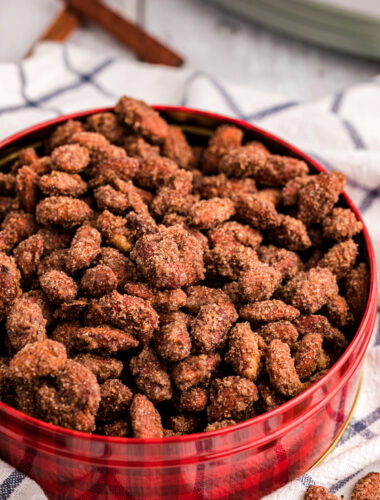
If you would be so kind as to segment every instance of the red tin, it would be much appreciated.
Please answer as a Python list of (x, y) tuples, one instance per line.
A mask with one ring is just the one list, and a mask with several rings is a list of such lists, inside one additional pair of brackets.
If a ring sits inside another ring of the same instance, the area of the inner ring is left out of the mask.
[[(362, 257), (367, 260), (370, 269), (371, 283), (366, 311), (354, 338), (343, 355), (324, 377), (301, 394), (272, 411), (230, 427), (211, 432), (161, 439), (138, 439), (102, 437), (64, 429), (32, 418), (0, 402), (0, 457), (38, 482), (50, 499), (117, 499), (124, 498), (175, 499), (259, 499), (307, 471), (329, 448), (343, 427), (351, 411), (358, 389), (361, 365), (374, 327), (377, 309), (377, 285), (375, 255), (365, 224), (360, 239)], [(247, 139), (261, 140), (274, 152), (304, 159), (314, 171), (324, 171), (320, 164), (293, 146), (271, 134), (246, 122), (187, 108), (156, 106), (168, 121), (179, 125), (196, 140), (203, 141), (220, 123), (231, 123), (243, 129)], [(65, 116), (40, 124), (18, 133), (0, 143), (0, 159), (22, 148), (40, 142), (54, 126), (68, 119), (82, 119), (104, 108)], [(362, 222), (361, 215), (345, 193), (342, 198)]]

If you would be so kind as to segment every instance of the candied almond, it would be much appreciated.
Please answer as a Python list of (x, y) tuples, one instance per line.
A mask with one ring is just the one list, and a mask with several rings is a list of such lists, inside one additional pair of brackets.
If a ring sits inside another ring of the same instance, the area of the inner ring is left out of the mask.
[(67, 257), (66, 267), (69, 272), (73, 273), (84, 268), (86, 268), (90, 265), (100, 252), (101, 239), (101, 235), (94, 227), (87, 225), (83, 225), (77, 230), (75, 235), (71, 242)]
[(304, 495), (304, 500), (338, 500), (338, 497), (330, 492), (327, 488), (320, 486), (314, 485), (310, 485)]
[(25, 345), (12, 359), (9, 366), (9, 376), (14, 380), (22, 382), (30, 381), (36, 378), (50, 376), (54, 375), (62, 369), (65, 365), (67, 358), (65, 346), (59, 342), (48, 339), (44, 339), (31, 343)]
[(139, 438), (163, 438), (163, 431), (160, 414), (146, 396), (139, 394), (135, 395), (130, 408), (130, 415), (132, 428), (134, 437)]
[(155, 335), (155, 346), (158, 354), (164, 359), (170, 362), (178, 362), (185, 358), (190, 354), (191, 348), (191, 340), (188, 331), (187, 326), (185, 322), (176, 321), (174, 322), (170, 322), (161, 326), (160, 330)]
[(211, 379), (212, 375), (221, 359), (219, 354), (215, 353), (194, 355), (189, 356), (175, 365), (172, 371), (172, 378), (178, 388), (182, 391), (189, 389), (191, 387), (199, 385), (207, 385)]
[(248, 304), (242, 307), (239, 312), (242, 318), (254, 323), (262, 323), (282, 321), (291, 321), (297, 318), (300, 314), (299, 310), (294, 307), (287, 304), (280, 300), (267, 300)]
[(271, 382), (279, 393), (287, 397), (293, 397), (302, 391), (303, 387), (295, 368), (293, 359), (288, 344), (284, 343), (276, 339), (270, 343), (267, 353), (266, 364), (267, 371)]
[(99, 305), (102, 311), (107, 318), (109, 322), (113, 324), (117, 327), (123, 329), (126, 333), (134, 335), (144, 344), (148, 344), (152, 337), (153, 331), (158, 328), (158, 316), (156, 312), (148, 302), (137, 297), (119, 294), (116, 290), (104, 296), (99, 300)]
[(218, 172), (220, 161), (227, 152), (240, 146), (243, 138), (243, 132), (237, 127), (230, 125), (220, 125), (215, 131), (213, 135), (210, 139), (207, 147), (203, 154), (202, 162), (204, 173), (209, 173)]
[(100, 402), (96, 417), (100, 421), (104, 422), (111, 421), (121, 418), (125, 414), (127, 409), (132, 401), (133, 395), (130, 388), (117, 379), (107, 379), (100, 387)]
[(85, 169), (89, 163), (90, 157), (87, 149), (83, 147), (78, 144), (68, 144), (57, 147), (53, 150), (51, 156), (52, 160), (53, 168), (69, 173), (78, 173)]
[(380, 473), (376, 472), (370, 472), (364, 477), (359, 480), (355, 485), (351, 496), (351, 500), (375, 500), (380, 498)]
[(242, 377), (236, 376), (228, 376), (230, 377), (219, 378), (214, 380), (211, 385), (210, 392), (210, 398), (207, 410), (208, 422), (219, 421), (225, 419), (232, 419), (238, 421), (249, 417), (252, 411), (254, 402), (258, 399), (258, 392), (256, 386), (252, 381)]
[(345, 278), (345, 283), (346, 293), (345, 297), (350, 308), (353, 311), (356, 321), (359, 321), (362, 317), (366, 308), (367, 304), (369, 290), (370, 280), (368, 269), (365, 263), (360, 263), (358, 266), (350, 271)]
[(122, 95), (115, 107), (115, 114), (134, 132), (145, 137), (153, 143), (161, 143), (167, 138), (169, 131), (169, 127), (165, 120), (160, 117), (159, 113), (142, 100), (133, 99)]
[(21, 297), (14, 302), (7, 315), (6, 326), (7, 335), (13, 350), (18, 351), (28, 344), (38, 341), (43, 341), (46, 337), (46, 321), (38, 304), (25, 297)]
[(58, 195), (77, 197), (83, 195), (87, 190), (87, 185), (78, 174), (69, 174), (65, 172), (54, 171), (50, 173), (42, 176), (39, 180), (39, 187), (42, 192), (47, 195), (53, 195), (60, 196)]
[(304, 312), (313, 313), (320, 309), (333, 297), (337, 295), (338, 289), (335, 277), (329, 269), (319, 267), (312, 268), (307, 271), (302, 271), (284, 285), (280, 291), (280, 294), (284, 301), (299, 309)]
[(81, 224), (90, 218), (92, 214), (92, 211), (88, 204), (81, 200), (65, 196), (52, 196), (39, 202), (36, 208), (36, 218), (38, 223), (45, 225), (56, 225), (61, 226), (64, 228), (71, 228)]
[(362, 230), (363, 226), (361, 222), (357, 220), (356, 216), (352, 210), (338, 207), (332, 210), (322, 221), (322, 229), (324, 237), (337, 241), (342, 241), (351, 238)]
[(110, 267), (102, 265), (98, 265), (94, 267), (86, 270), (80, 282), (80, 288), (83, 294), (90, 297), (100, 298), (102, 296), (110, 293), (117, 288), (118, 282), (117, 277)]
[(105, 357), (88, 353), (83, 353), (75, 356), (73, 360), (83, 365), (87, 368), (92, 371), (97, 378), (99, 383), (103, 383), (108, 379), (114, 379), (119, 377), (123, 369), (123, 365), (122, 361), (113, 358)]
[(250, 380), (255, 381), (258, 376), (260, 369), (260, 362), (261, 354), (258, 341), (258, 335), (252, 331), (248, 322), (244, 323), (239, 323), (232, 328), (229, 334), (229, 348), (225, 356), (225, 361), (231, 364), (235, 373)]
[(159, 402), (169, 400), (172, 396), (172, 390), (170, 378), (164, 366), (152, 349), (145, 347), (138, 355), (130, 360), (130, 369), (132, 374), (139, 389), (147, 395), (152, 402)]
[(197, 352), (207, 353), (215, 350), (223, 345), (232, 323), (228, 313), (222, 305), (214, 304), (206, 304), (200, 308), (197, 316), (194, 321), (190, 332), (193, 345)]

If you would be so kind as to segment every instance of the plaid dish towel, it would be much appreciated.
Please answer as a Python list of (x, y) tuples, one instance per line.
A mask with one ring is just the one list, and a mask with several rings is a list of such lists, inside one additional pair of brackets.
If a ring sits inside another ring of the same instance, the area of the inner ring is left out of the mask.
[[(209, 74), (188, 68), (170, 69), (92, 53), (69, 44), (42, 43), (32, 58), (18, 64), (0, 63), (0, 139), (36, 123), (64, 114), (84, 109), (114, 104), (121, 94), (126, 94), (157, 104), (185, 105), (218, 112), (252, 122), (284, 138), (315, 157), (328, 169), (339, 169), (347, 175), (347, 191), (361, 212), (371, 235), (377, 256), (380, 262), (380, 228), (378, 222), (380, 207), (380, 77), (349, 89), (313, 102), (298, 102), (285, 100), (281, 97), (222, 81)], [(308, 485), (319, 484), (329, 487), (333, 493), (349, 498), (354, 483), (369, 471), (380, 471), (380, 333), (376, 325), (369, 351), (366, 357), (362, 389), (351, 421), (337, 447), (321, 465), (266, 498), (268, 500), (301, 499)], [(38, 500), (46, 498), (36, 483), (0, 460), (0, 500)]]

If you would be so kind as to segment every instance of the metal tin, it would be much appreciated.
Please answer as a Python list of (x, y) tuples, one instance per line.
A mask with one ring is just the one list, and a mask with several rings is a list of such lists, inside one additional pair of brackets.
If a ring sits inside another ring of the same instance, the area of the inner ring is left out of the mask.
[[(233, 426), (211, 432), (159, 439), (139, 439), (104, 437), (64, 429), (32, 418), (0, 402), (0, 457), (37, 481), (51, 499), (82, 499), (96, 497), (107, 499), (132, 498), (198, 499), (241, 498), (259, 499), (307, 471), (330, 447), (342, 430), (353, 406), (358, 389), (361, 364), (373, 330), (377, 311), (377, 288), (375, 255), (367, 229), (363, 222), (363, 231), (359, 238), (360, 250), (370, 269), (371, 284), (366, 310), (355, 336), (342, 356), (324, 376), (304, 392), (274, 410)], [(231, 123), (243, 129), (246, 139), (263, 141), (273, 152), (304, 159), (314, 171), (324, 171), (320, 164), (291, 145), (273, 135), (246, 122), (192, 109), (160, 106), (156, 107), (168, 121), (182, 127), (196, 143), (203, 143), (216, 127), (222, 123)], [(82, 119), (105, 108), (64, 116), (38, 125), (16, 134), (0, 143), (0, 160), (16, 154), (20, 148), (40, 143), (54, 126), (68, 119)], [(345, 193), (342, 202), (350, 207), (362, 222), (359, 212)]]

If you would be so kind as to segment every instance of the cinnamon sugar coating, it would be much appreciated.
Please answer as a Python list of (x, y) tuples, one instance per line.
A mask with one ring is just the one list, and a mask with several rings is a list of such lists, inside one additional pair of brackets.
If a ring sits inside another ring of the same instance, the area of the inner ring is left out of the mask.
[(270, 239), (280, 246), (292, 251), (303, 251), (311, 246), (311, 241), (307, 232), (306, 227), (302, 221), (287, 215), (280, 214), (277, 219), (275, 226), (270, 234)]
[(7, 214), (1, 224), (0, 239), (0, 251), (5, 252), (10, 252), (14, 246), (34, 233), (36, 228), (33, 215), (22, 212), (9, 211), (9, 206), (7, 209)]
[(270, 299), (273, 294), (280, 284), (282, 277), (280, 273), (277, 270), (270, 266), (257, 260), (253, 266), (247, 271), (241, 273), (238, 283), (240, 290), (240, 295), (244, 303), (245, 302), (255, 302)]
[(117, 179), (124, 181), (128, 181), (136, 175), (139, 167), (139, 163), (137, 159), (130, 157), (126, 157), (124, 158), (108, 158), (96, 165), (92, 170), (92, 176), (89, 182), (89, 186), (92, 188), (96, 188), (102, 185), (114, 183)]
[(326, 315), (329, 321), (333, 324), (339, 327), (342, 327), (353, 321), (352, 313), (350, 312), (348, 304), (345, 298), (339, 295), (337, 295), (327, 302), (326, 307)]
[(96, 417), (100, 422), (107, 422), (119, 419), (125, 414), (132, 400), (133, 395), (130, 389), (118, 379), (107, 379), (100, 387), (100, 401)]
[(217, 172), (219, 168), (220, 161), (226, 153), (240, 146), (243, 138), (243, 134), (241, 130), (234, 126), (226, 125), (222, 125), (218, 127), (209, 141), (208, 146), (203, 155), (203, 171), (207, 174)]
[(337, 172), (317, 174), (304, 161), (270, 152), (263, 143), (250, 140), (250, 133), (228, 123), (218, 127), (210, 137), (187, 132), (187, 124), (171, 125), (144, 102), (122, 96), (114, 111), (97, 112), (59, 125), (38, 147), (21, 149), (16, 160), (6, 161), (0, 174), (0, 318), (5, 330), (0, 353), (0, 393), (3, 401), (32, 416), (72, 429), (111, 436), (144, 438), (178, 436), (198, 431), (219, 429), (275, 408), (323, 377), (354, 336), (366, 308), (370, 281), (360, 224), (341, 196), (345, 177)]
[(90, 130), (101, 134), (109, 141), (113, 143), (120, 143), (123, 137), (124, 133), (123, 127), (122, 127), (114, 113), (108, 112), (101, 112), (92, 115), (87, 118), (86, 123), (89, 129)]
[(231, 177), (237, 178), (251, 176), (255, 176), (255, 172), (261, 168), (263, 168), (266, 162), (267, 156), (262, 150), (253, 146), (245, 145), (229, 150), (222, 158), (219, 164), (218, 170)]
[(343, 190), (345, 182), (345, 178), (343, 174), (335, 172), (329, 173), (322, 173), (314, 177), (304, 186), (300, 190), (298, 197), (298, 217), (308, 226), (312, 224), (321, 222), (329, 213), (338, 199)]
[(105, 325), (94, 327), (81, 327), (74, 323), (61, 323), (52, 333), (52, 338), (65, 344), (68, 351), (88, 351), (96, 353), (102, 353), (106, 354), (115, 353), (121, 351), (125, 351), (137, 347), (138, 343), (131, 335), (121, 330)]
[(214, 246), (219, 244), (225, 246), (230, 245), (232, 246), (241, 244), (256, 249), (262, 241), (263, 237), (260, 232), (247, 225), (241, 224), (235, 221), (230, 221), (219, 225), (208, 231), (207, 236), (210, 243)]
[(71, 360), (67, 360), (65, 367), (56, 375), (54, 385), (43, 384), (37, 391), (36, 400), (41, 414), (46, 421), (56, 425), (85, 432), (90, 432), (95, 430), (95, 416), (99, 405), (100, 397), (100, 388), (93, 373), (82, 365)]
[(323, 339), (321, 335), (314, 333), (309, 333), (304, 336), (297, 345), (297, 350), (295, 356), (295, 366), (297, 373), (301, 380), (306, 379), (315, 372), (318, 367), (318, 362), (323, 354), (322, 345)]
[(272, 245), (265, 246), (263, 245), (258, 247), (257, 252), (259, 259), (263, 262), (269, 265), (281, 273), (282, 278), (286, 280), (295, 276), (303, 267), (302, 261), (298, 254), (292, 251)]
[(217, 224), (221, 223), (233, 216), (235, 212), (234, 205), (232, 201), (226, 198), (210, 198), (210, 199), (197, 202), (191, 206), (188, 220), (190, 225), (202, 229), (209, 229), (213, 227)]
[(39, 223), (45, 225), (61, 226), (64, 228), (71, 228), (81, 224), (90, 218), (92, 211), (88, 204), (81, 200), (65, 196), (52, 196), (39, 202), (36, 208), (36, 218)]
[(218, 244), (211, 250), (205, 252), (204, 256), (204, 260), (207, 270), (212, 274), (233, 280), (237, 280), (243, 271), (248, 271), (253, 267), (257, 265), (258, 258), (256, 252), (252, 248), (241, 245), (228, 245), (226, 246)]
[(116, 437), (130, 437), (131, 433), (130, 427), (129, 423), (125, 420), (116, 420), (109, 423), (101, 424), (97, 425), (97, 433), (102, 435)]
[(258, 376), (261, 367), (260, 364), (261, 354), (259, 344), (258, 335), (251, 330), (249, 323), (238, 323), (230, 332), (229, 337), (229, 347), (224, 359), (229, 363), (230, 363), (235, 373), (250, 380), (255, 381)]
[(12, 359), (9, 366), (9, 377), (17, 382), (28, 382), (41, 377), (53, 376), (63, 369), (67, 360), (66, 350), (63, 344), (49, 339), (45, 339), (30, 343), (24, 346)]
[(68, 251), (67, 249), (60, 249), (53, 251), (45, 257), (42, 258), (38, 264), (37, 269), (37, 276), (41, 276), (46, 273), (52, 271), (62, 271), (66, 272), (67, 271), (66, 267)]
[(194, 348), (197, 352), (206, 353), (213, 351), (223, 346), (227, 334), (232, 324), (230, 316), (223, 306), (215, 304), (208, 304), (201, 307), (192, 325), (190, 334)]
[(104, 210), (97, 218), (95, 224), (107, 244), (111, 245), (122, 252), (129, 252), (133, 246), (133, 234), (131, 230), (127, 228), (127, 221), (125, 218), (112, 214), (109, 210)]
[(128, 281), (133, 281), (136, 277), (136, 270), (133, 262), (117, 250), (113, 248), (109, 247), (102, 247), (96, 261), (97, 264), (109, 267), (114, 273), (118, 281), (118, 288), (123, 288), (123, 284)]
[(22, 241), (13, 252), (14, 257), (18, 266), (22, 273), (23, 277), (27, 277), (34, 273), (40, 260), (44, 250), (43, 245), (43, 240), (40, 235), (36, 234)]
[(148, 302), (137, 297), (119, 294), (116, 290), (104, 296), (99, 301), (99, 305), (102, 311), (111, 323), (117, 327), (122, 329), (127, 333), (134, 335), (144, 344), (148, 344), (153, 335), (153, 331), (158, 328), (158, 316), (156, 312)]
[(266, 368), (271, 382), (279, 393), (287, 397), (293, 397), (302, 391), (302, 384), (294, 366), (294, 361), (291, 355), (289, 346), (279, 340), (275, 339), (269, 344), (266, 360)]
[(210, 400), (207, 409), (207, 415), (209, 423), (226, 419), (231, 419), (237, 421), (244, 419), (249, 418), (252, 411), (254, 402), (258, 399), (258, 392), (255, 384), (246, 378), (235, 376), (231, 376), (214, 380), (211, 385), (210, 394)]
[(193, 283), (200, 280), (204, 277), (203, 250), (198, 239), (184, 228), (178, 225), (175, 225), (168, 228), (160, 227), (156, 234), (147, 234), (141, 237), (136, 243), (131, 255), (132, 259), (134, 259), (138, 268), (148, 282), (155, 287), (160, 288), (179, 288)]
[(167, 136), (164, 141), (161, 148), (163, 155), (175, 161), (180, 168), (189, 169), (195, 164), (195, 160), (193, 151), (188, 143), (186, 137), (178, 126), (169, 125)]
[(75, 356), (73, 359), (87, 368), (92, 371), (97, 378), (98, 382), (102, 383), (109, 379), (115, 379), (119, 377), (122, 371), (123, 367), (122, 361), (112, 358), (105, 357), (88, 353), (83, 353)]
[(172, 396), (172, 390), (170, 378), (165, 368), (152, 349), (147, 347), (142, 350), (138, 356), (134, 357), (130, 360), (130, 369), (138, 388), (148, 396), (151, 401), (158, 402), (169, 400)]
[(294, 325), (289, 321), (275, 321), (261, 326), (257, 331), (257, 332), (264, 340), (267, 344), (270, 344), (272, 340), (276, 339), (280, 340), (284, 343), (288, 344), (293, 349), (297, 344), (298, 336), (298, 332)]
[(267, 300), (249, 304), (242, 307), (239, 312), (241, 317), (253, 323), (262, 323), (282, 321), (292, 321), (300, 315), (300, 311), (296, 308), (283, 302), (282, 300)]
[(68, 143), (74, 134), (82, 132), (83, 128), (82, 123), (76, 120), (68, 120), (68, 121), (60, 125), (54, 130), (49, 139), (48, 143), (50, 150), (53, 150), (59, 146), (63, 145)]
[(101, 236), (99, 232), (94, 228), (88, 225), (83, 225), (77, 230), (75, 235), (71, 242), (67, 257), (66, 267), (70, 273), (74, 273), (77, 271), (88, 267), (100, 252)]
[(214, 371), (221, 360), (220, 355), (216, 353), (192, 355), (175, 365), (172, 371), (172, 378), (177, 387), (182, 391), (189, 389), (191, 387), (199, 385), (208, 385)]
[(37, 196), (38, 177), (37, 173), (29, 166), (23, 166), (17, 171), (16, 180), (16, 191), (17, 197), (27, 213), (33, 213), (37, 202), (38, 194)]
[(155, 408), (146, 396), (139, 394), (134, 396), (130, 409), (130, 416), (133, 436), (137, 438), (163, 438), (164, 433), (159, 412)]
[(335, 275), (337, 280), (343, 278), (354, 266), (358, 252), (358, 246), (351, 238), (343, 242), (338, 243), (331, 248), (327, 252), (318, 263), (319, 267), (327, 268)]
[(313, 313), (317, 311), (333, 297), (337, 295), (338, 291), (336, 280), (334, 276), (329, 269), (319, 267), (312, 268), (307, 271), (302, 271), (284, 285), (280, 292), (281, 297), (288, 303), (304, 312)]
[(359, 480), (355, 485), (351, 496), (351, 500), (375, 500), (380, 497), (380, 473), (376, 472), (370, 472), (364, 477)]
[(314, 485), (310, 485), (304, 495), (304, 500), (338, 500), (338, 497), (330, 492), (327, 488), (320, 486)]
[(261, 164), (256, 165), (253, 171), (253, 176), (258, 184), (263, 186), (280, 187), (285, 185), (290, 180), (297, 177), (306, 175), (309, 171), (307, 164), (304, 161), (289, 157), (277, 155), (265, 155), (265, 161)]
[(270, 230), (277, 226), (279, 214), (277, 213), (276, 209), (272, 203), (259, 197), (256, 193), (252, 194), (237, 194), (234, 196), (234, 200), (237, 217), (246, 222), (255, 228), (266, 230)]
[(237, 423), (233, 420), (229, 419), (223, 419), (225, 420), (218, 421), (208, 424), (206, 428), (205, 427), (205, 432), (215, 431), (216, 430), (221, 429)]
[(54, 171), (39, 178), (39, 189), (46, 195), (53, 195), (60, 196), (58, 195), (77, 197), (83, 195), (87, 190), (87, 185), (78, 174), (69, 174), (65, 172)]
[(293, 324), (297, 328), (298, 334), (302, 337), (310, 333), (314, 333), (319, 335), (329, 344), (342, 351), (347, 345), (347, 341), (343, 333), (338, 329), (332, 326), (325, 316), (317, 315), (310, 315), (308, 316), (302, 316), (296, 319)]
[(357, 321), (361, 319), (366, 307), (366, 303), (369, 291), (370, 278), (368, 269), (365, 263), (359, 263), (357, 267), (351, 270), (345, 279), (345, 283), (346, 293), (345, 298)]
[(172, 430), (176, 433), (180, 435), (192, 433), (196, 432), (199, 428), (200, 420), (198, 416), (193, 414), (179, 414), (170, 417), (170, 423)]
[(78, 288), (74, 280), (62, 271), (57, 271), (53, 270), (45, 273), (40, 278), (40, 286), (49, 299), (54, 303), (59, 304), (63, 302), (70, 302), (76, 298)]
[(190, 388), (181, 392), (178, 398), (175, 403), (176, 407), (181, 411), (191, 413), (197, 413), (202, 411), (206, 408), (208, 400), (208, 393), (206, 389), (201, 387), (190, 387)]
[(166, 122), (161, 118), (159, 114), (155, 111), (143, 101), (134, 99), (122, 95), (115, 107), (115, 111), (118, 117), (132, 130), (137, 134), (147, 138), (149, 140), (154, 143), (162, 143), (167, 137), (169, 132), (169, 128)]
[(330, 214), (325, 217), (322, 222), (322, 228), (324, 237), (337, 241), (342, 241), (351, 238), (362, 230), (362, 223), (356, 219), (355, 214), (349, 209), (337, 207), (332, 210)]
[(262, 407), (264, 411), (270, 411), (276, 408), (285, 402), (286, 398), (278, 393), (273, 387), (269, 385), (265, 382), (258, 385), (259, 399), (258, 403), (260, 407)]
[(44, 254), (49, 254), (55, 250), (59, 250), (65, 248), (69, 246), (71, 240), (71, 236), (70, 232), (63, 231), (56, 228), (46, 226), (38, 230), (37, 234), (41, 235), (43, 242)]
[(155, 335), (155, 346), (158, 353), (162, 358), (170, 362), (175, 362), (180, 361), (188, 356), (191, 351), (191, 340), (188, 331), (187, 326), (185, 322), (176, 321), (164, 324)]
[(99, 265), (86, 270), (80, 282), (80, 291), (86, 296), (99, 298), (110, 293), (117, 288), (118, 282), (117, 277), (110, 267), (101, 265)]
[(13, 350), (18, 351), (26, 345), (38, 341), (43, 341), (46, 337), (46, 321), (38, 304), (26, 298), (22, 297), (14, 302), (7, 315), (6, 326), (7, 335)]
[(194, 170), (193, 175), (195, 191), (201, 195), (201, 197), (206, 199), (216, 197), (225, 198), (229, 198), (233, 200), (235, 196), (244, 193), (253, 193), (257, 192), (255, 181), (250, 178), (237, 179), (233, 178), (229, 178), (223, 173), (218, 175), (210, 176), (201, 176), (197, 178), (194, 178)]
[(192, 315), (197, 315), (202, 307), (206, 305), (216, 304), (222, 307), (227, 314), (232, 323), (237, 320), (238, 316), (235, 308), (227, 294), (220, 289), (210, 288), (203, 286), (191, 286), (186, 289), (186, 295), (187, 295), (185, 307)]
[(83, 147), (78, 144), (69, 144), (60, 146), (53, 150), (51, 155), (53, 168), (69, 173), (78, 173), (85, 169), (89, 163), (90, 157), (87, 149)]

